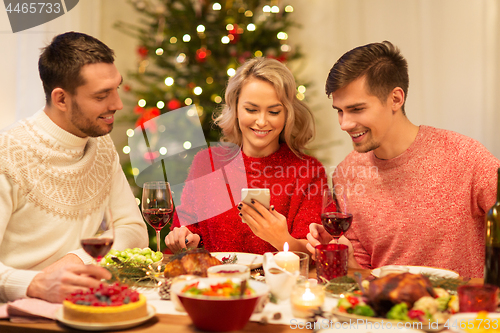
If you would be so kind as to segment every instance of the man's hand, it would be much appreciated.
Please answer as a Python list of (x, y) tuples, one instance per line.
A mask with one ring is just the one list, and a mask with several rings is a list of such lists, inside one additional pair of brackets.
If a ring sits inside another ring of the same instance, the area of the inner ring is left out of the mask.
[(172, 230), (168, 234), (165, 239), (166, 246), (174, 253), (178, 252), (189, 247), (194, 248), (198, 247), (201, 237), (197, 234), (192, 233), (189, 229), (184, 226), (176, 227)]
[[(76, 255), (68, 254), (67, 256), (38, 273), (33, 279), (27, 290), (27, 296), (46, 300), (55, 303), (61, 303), (68, 295), (77, 290), (81, 289), (85, 290), (91, 288), (97, 288), (101, 283), (101, 279), (111, 279), (111, 273), (102, 267), (91, 265), (83, 265), (81, 261)], [(80, 263), (70, 263), (78, 260)]]
[(309, 231), (310, 231), (307, 235), (308, 244), (306, 246), (309, 251), (312, 255), (312, 259), (315, 260), (315, 247), (320, 244), (327, 244), (334, 239), (324, 228), (321, 224), (311, 223), (309, 226)]

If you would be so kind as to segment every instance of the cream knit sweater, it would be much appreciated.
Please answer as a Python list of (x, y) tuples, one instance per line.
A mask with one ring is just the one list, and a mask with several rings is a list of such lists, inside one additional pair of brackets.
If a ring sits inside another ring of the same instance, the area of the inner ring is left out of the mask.
[(111, 209), (115, 227), (115, 240), (113, 248), (122, 249), (133, 247), (144, 247), (148, 246), (147, 229), (120, 165), (117, 153), (109, 135), (97, 138), (80, 138), (65, 131), (52, 122), (42, 109), (32, 117), (22, 121), (16, 126), (0, 134), (0, 302), (26, 297), (26, 290), (34, 276), (41, 270), (71, 252), (77, 255), (87, 264), (91, 262), (91, 258), (81, 249), (80, 238), (91, 236), (97, 228), (104, 207), (108, 204)]

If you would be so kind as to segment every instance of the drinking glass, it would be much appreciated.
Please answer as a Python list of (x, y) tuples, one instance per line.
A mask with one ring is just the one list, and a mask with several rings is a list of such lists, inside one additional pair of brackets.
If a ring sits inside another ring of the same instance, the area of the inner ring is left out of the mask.
[(157, 251), (160, 251), (160, 231), (170, 220), (173, 214), (173, 204), (170, 186), (168, 182), (162, 181), (153, 181), (144, 183), (142, 197), (142, 213), (144, 218), (149, 225), (155, 229), (156, 233), (157, 247)]
[(106, 208), (102, 213), (101, 221), (96, 231), (93, 236), (89, 237), (82, 238), (81, 241), (82, 248), (93, 258), (93, 264), (99, 264), (102, 258), (108, 253), (112, 246), (114, 241), (114, 226), (112, 217), (110, 209)]
[(347, 204), (345, 195), (344, 197), (344, 204), (342, 209), (336, 199), (335, 193), (333, 189), (325, 189), (323, 193), (322, 209), (321, 216), (322, 223), (325, 229), (329, 234), (333, 236), (337, 244), (340, 237), (349, 229), (352, 222), (352, 215), (347, 210)]

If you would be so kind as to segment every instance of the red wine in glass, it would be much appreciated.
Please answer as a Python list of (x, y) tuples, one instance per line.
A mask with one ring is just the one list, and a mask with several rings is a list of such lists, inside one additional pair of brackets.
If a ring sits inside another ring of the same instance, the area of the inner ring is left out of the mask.
[(112, 246), (114, 242), (112, 238), (87, 238), (81, 240), (81, 244), (83, 249), (99, 263), (104, 256), (108, 253)]
[(148, 224), (156, 230), (160, 230), (168, 223), (171, 218), (173, 214), (173, 209), (155, 208), (151, 208), (143, 210), (143, 214), (144, 218)]
[(338, 212), (326, 212), (321, 215), (322, 224), (327, 232), (334, 237), (337, 241), (350, 227), (352, 222), (353, 216), (349, 214)]
[(169, 182), (161, 181), (151, 181), (143, 184), (142, 202), (141, 204), (143, 217), (149, 225), (155, 229), (157, 242), (157, 251), (160, 251), (160, 231), (169, 221), (172, 217), (174, 208), (170, 186)]

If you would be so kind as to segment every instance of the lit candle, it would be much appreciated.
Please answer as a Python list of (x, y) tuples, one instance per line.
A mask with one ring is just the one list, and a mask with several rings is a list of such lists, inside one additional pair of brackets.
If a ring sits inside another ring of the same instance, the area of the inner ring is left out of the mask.
[(293, 316), (297, 318), (305, 318), (310, 317), (315, 309), (322, 307), (325, 298), (324, 293), (322, 286), (317, 285), (313, 286), (307, 282), (304, 284), (300, 284), (295, 286), (292, 292), (291, 298), (292, 312)]
[(275, 262), (278, 266), (287, 271), (291, 273), (299, 272), (300, 268), (300, 258), (295, 253), (288, 251), (289, 247), (288, 243), (286, 242), (285, 241), (284, 247), (284, 251), (280, 252), (279, 252), (274, 256)]

